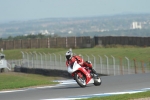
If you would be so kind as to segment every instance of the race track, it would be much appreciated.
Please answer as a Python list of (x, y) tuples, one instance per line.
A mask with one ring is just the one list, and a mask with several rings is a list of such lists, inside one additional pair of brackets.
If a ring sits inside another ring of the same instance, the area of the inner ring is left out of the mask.
[(75, 80), (71, 80), (61, 81), (64, 82), (60, 84), (55, 86), (51, 86), (32, 88), (28, 88), (16, 90), (8, 91), (0, 91), (0, 100), (49, 100), (53, 99), (58, 100), (62, 98), (74, 98), (79, 97), (88, 96), (91, 94), (104, 94), (108, 93), (133, 91), (139, 90), (147, 88), (150, 88), (150, 73), (145, 73), (147, 74), (133, 74), (127, 75), (109, 76), (101, 76), (102, 82), (101, 86), (95, 86), (92, 84), (87, 85), (87, 87), (83, 88), (79, 87), (74, 81)]

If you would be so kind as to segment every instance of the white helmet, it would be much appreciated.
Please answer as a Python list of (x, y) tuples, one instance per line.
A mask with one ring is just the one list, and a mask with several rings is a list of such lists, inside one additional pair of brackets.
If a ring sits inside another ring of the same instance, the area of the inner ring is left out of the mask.
[(67, 60), (71, 59), (73, 55), (72, 50), (71, 48), (70, 50), (66, 52), (66, 58)]

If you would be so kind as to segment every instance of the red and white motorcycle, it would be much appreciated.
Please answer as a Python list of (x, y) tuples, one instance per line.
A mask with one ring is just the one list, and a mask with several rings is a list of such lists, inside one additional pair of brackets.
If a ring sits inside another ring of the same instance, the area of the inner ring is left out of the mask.
[(101, 84), (102, 82), (100, 77), (99, 76), (95, 77), (93, 76), (95, 75), (91, 75), (91, 70), (86, 68), (87, 67), (81, 67), (77, 62), (76, 60), (72, 65), (68, 66), (68, 71), (76, 81), (80, 87), (86, 87), (86, 85), (92, 83), (96, 86), (102, 85)]

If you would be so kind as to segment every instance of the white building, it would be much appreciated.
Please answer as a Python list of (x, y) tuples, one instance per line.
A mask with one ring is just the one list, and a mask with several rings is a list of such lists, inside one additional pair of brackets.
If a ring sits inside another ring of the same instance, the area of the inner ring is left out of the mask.
[(48, 35), (49, 34), (48, 30), (42, 30), (39, 32), (43, 35)]
[(132, 29), (142, 29), (141, 23), (139, 22), (140, 23), (136, 22), (132, 22)]

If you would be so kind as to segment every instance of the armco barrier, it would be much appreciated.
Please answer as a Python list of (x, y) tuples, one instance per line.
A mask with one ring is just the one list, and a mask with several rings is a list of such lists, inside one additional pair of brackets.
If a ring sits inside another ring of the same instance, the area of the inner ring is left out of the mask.
[(70, 74), (66, 71), (62, 70), (48, 69), (33, 68), (28, 68), (17, 66), (14, 67), (14, 72), (20, 72), (27, 73), (38, 74), (47, 76), (60, 77), (71, 78)]
[[(20, 72), (27, 73), (38, 74), (47, 76), (60, 77), (69, 78), (73, 78), (70, 76), (72, 75), (67, 72), (68, 71), (62, 70), (51, 69), (47, 69), (33, 68), (28, 68), (17, 66), (14, 67), (14, 72)], [(104, 74), (98, 74), (101, 76), (107, 76)]]

